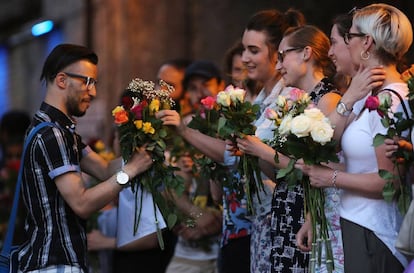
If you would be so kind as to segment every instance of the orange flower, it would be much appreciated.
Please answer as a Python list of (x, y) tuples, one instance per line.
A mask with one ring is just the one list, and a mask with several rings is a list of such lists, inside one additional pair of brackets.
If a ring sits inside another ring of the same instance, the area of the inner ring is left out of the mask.
[(118, 106), (112, 111), (112, 115), (113, 115), (115, 120), (115, 124), (119, 125), (128, 122), (129, 118), (128, 119), (128, 114), (124, 109), (122, 106)]

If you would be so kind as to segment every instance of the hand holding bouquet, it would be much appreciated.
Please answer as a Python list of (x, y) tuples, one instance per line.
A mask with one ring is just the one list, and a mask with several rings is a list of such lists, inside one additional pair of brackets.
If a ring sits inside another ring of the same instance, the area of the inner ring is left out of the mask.
[[(160, 80), (160, 89), (155, 89), (155, 83), (136, 78), (130, 82), (122, 99), (122, 105), (116, 107), (112, 112), (118, 129), (121, 152), (122, 157), (124, 161), (128, 162), (136, 149), (142, 147), (151, 153), (153, 160), (153, 165), (148, 170), (131, 180), (131, 187), (136, 193), (144, 191), (137, 191), (137, 187), (143, 187), (143, 189), (152, 194), (154, 201), (154, 207), (158, 207), (166, 220), (169, 227), (172, 228), (177, 221), (177, 217), (175, 213), (174, 206), (171, 206), (170, 198), (165, 198), (174, 190), (179, 196), (184, 189), (183, 181), (181, 177), (173, 173), (178, 169), (170, 165), (166, 165), (165, 160), (166, 140), (171, 137), (167, 126), (163, 125), (162, 121), (155, 117), (155, 113), (162, 109), (170, 109), (174, 102), (170, 97), (170, 93), (173, 91), (172, 87)], [(136, 208), (141, 208), (136, 215), (134, 231), (136, 232), (140, 218), (142, 206), (138, 206), (138, 202), (142, 202), (142, 196), (136, 196)], [(160, 240), (161, 247), (163, 247), (162, 240)], [(160, 235), (159, 239), (163, 239)]]
[[(373, 143), (374, 147), (382, 145), (387, 138), (392, 139), (397, 141), (398, 147), (393, 156), (394, 166), (396, 174), (385, 170), (379, 170), (379, 174), (383, 179), (387, 181), (383, 189), (383, 196), (386, 201), (391, 201), (396, 200), (401, 213), (406, 214), (412, 198), (411, 187), (411, 181), (408, 181), (407, 173), (413, 165), (414, 160), (414, 156), (411, 143), (412, 143), (411, 134), (413, 129), (414, 123), (412, 115), (414, 111), (414, 64), (411, 67), (402, 73), (401, 77), (408, 85), (409, 91), (405, 99), (395, 91), (390, 89), (386, 89), (382, 90), (377, 94), (368, 97), (365, 103), (365, 107), (371, 111), (376, 110), (380, 116), (382, 125), (388, 129), (386, 135), (380, 134), (376, 135)], [(396, 95), (401, 103), (400, 111), (393, 111), (393, 102), (390, 94)], [(396, 187), (396, 180), (398, 185)]]
[[(266, 112), (267, 117), (275, 122), (276, 126), (274, 133), (274, 138), (269, 144), (279, 152), (291, 158), (287, 167), (278, 171), (277, 178), (284, 178), (290, 187), (294, 186), (298, 183), (302, 184), (304, 189), (305, 209), (306, 213), (310, 213), (313, 233), (312, 244), (312, 253), (310, 261), (311, 270), (315, 267), (317, 260), (321, 264), (322, 245), (325, 245), (326, 261), (328, 272), (332, 272), (333, 268), (333, 255), (328, 232), (329, 223), (327, 221), (324, 210), (324, 191), (320, 188), (315, 188), (310, 185), (308, 177), (303, 175), (302, 171), (294, 168), (295, 162), (302, 158), (305, 164), (314, 165), (318, 165), (322, 163), (335, 162), (339, 161), (336, 152), (336, 142), (332, 139), (334, 131), (328, 120), (321, 111), (312, 104), (309, 95), (304, 91), (297, 89), (291, 89), (289, 96), (278, 96), (277, 109)], [(275, 160), (278, 164), (278, 153), (276, 153)]]
[[(209, 128), (210, 132), (214, 131), (214, 136), (226, 140), (231, 140), (236, 148), (236, 138), (242, 138), (246, 135), (254, 135), (256, 129), (253, 124), (259, 110), (259, 105), (253, 105), (249, 102), (244, 100), (246, 91), (242, 89), (233, 87), (231, 84), (225, 90), (218, 93), (216, 97), (206, 97), (201, 102), (204, 108), (204, 110), (195, 115), (189, 126), (195, 129), (199, 129), (202, 133), (205, 128)], [(261, 180), (260, 169), (258, 165), (258, 158), (254, 156), (241, 153), (237, 153), (240, 157), (238, 169), (245, 183), (245, 189), (247, 196), (248, 210), (253, 213), (252, 204), (252, 194), (263, 189), (263, 184)]]

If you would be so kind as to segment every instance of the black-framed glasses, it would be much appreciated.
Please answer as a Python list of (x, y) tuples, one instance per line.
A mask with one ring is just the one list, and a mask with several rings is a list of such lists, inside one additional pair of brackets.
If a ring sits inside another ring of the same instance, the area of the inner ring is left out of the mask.
[(88, 91), (92, 90), (92, 89), (98, 82), (97, 80), (91, 77), (89, 77), (81, 75), (68, 72), (63, 72), (63, 73), (72, 78), (76, 78), (84, 80), (84, 82), (86, 86)]
[(344, 42), (348, 45), (351, 39), (355, 37), (364, 37), (367, 35), (363, 33), (356, 33), (346, 32), (344, 35)]
[(289, 48), (284, 50), (278, 51), (278, 62), (283, 62), (285, 57), (286, 57), (286, 54), (290, 52), (298, 50), (302, 50), (304, 48), (302, 47), (295, 47), (293, 48)]

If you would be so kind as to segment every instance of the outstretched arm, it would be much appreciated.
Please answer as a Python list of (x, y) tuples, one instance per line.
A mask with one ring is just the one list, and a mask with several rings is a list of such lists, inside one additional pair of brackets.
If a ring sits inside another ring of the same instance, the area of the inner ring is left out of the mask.
[(217, 162), (224, 162), (224, 153), (226, 145), (224, 141), (220, 139), (216, 138), (203, 134), (197, 130), (188, 127), (182, 120), (178, 112), (173, 110), (163, 110), (156, 113), (156, 117), (162, 120), (165, 125), (170, 125), (175, 127), (177, 133), (181, 136), (189, 143), (200, 151), (208, 157), (212, 159)]

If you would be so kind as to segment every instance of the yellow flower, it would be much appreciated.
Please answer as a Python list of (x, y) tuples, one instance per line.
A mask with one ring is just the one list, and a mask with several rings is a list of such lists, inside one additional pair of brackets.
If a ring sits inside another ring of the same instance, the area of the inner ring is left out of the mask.
[(115, 114), (121, 111), (125, 111), (124, 110), (123, 106), (116, 106), (112, 111), (112, 116), (113, 116), (117, 115)]
[(153, 134), (155, 133), (155, 129), (153, 128), (151, 123), (149, 122), (144, 122), (142, 127), (142, 131), (143, 129), (144, 133), (149, 134)]
[(113, 152), (107, 151), (103, 151), (98, 154), (103, 158), (103, 159), (107, 161), (111, 161), (111, 160), (115, 159), (115, 154)]
[(99, 151), (103, 151), (105, 149), (105, 145), (103, 141), (101, 140), (97, 140), (95, 144), (94, 145), (95, 150)]
[(207, 196), (203, 195), (199, 196), (196, 196), (193, 201), (193, 204), (198, 207), (202, 208), (206, 208), (207, 206)]
[(141, 120), (138, 120), (134, 121), (134, 124), (138, 130), (142, 128), (143, 126), (143, 121)]
[(149, 107), (150, 111), (151, 115), (152, 114), (159, 111), (160, 105), (160, 101), (157, 99), (153, 99), (150, 103)]
[(164, 100), (162, 104), (162, 109), (166, 110), (171, 109), (171, 106), (169, 101)]

